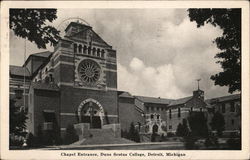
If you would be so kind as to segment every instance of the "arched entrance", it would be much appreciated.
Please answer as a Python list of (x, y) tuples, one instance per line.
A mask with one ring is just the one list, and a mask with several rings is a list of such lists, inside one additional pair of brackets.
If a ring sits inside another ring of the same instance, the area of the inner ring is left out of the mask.
[(90, 124), (90, 128), (102, 128), (103, 118), (103, 108), (98, 101), (97, 101), (93, 99), (85, 99), (80, 105), (78, 109), (78, 115), (80, 124), (81, 123), (88, 123)]
[(158, 125), (154, 124), (152, 129), (153, 133), (157, 133), (158, 131)]

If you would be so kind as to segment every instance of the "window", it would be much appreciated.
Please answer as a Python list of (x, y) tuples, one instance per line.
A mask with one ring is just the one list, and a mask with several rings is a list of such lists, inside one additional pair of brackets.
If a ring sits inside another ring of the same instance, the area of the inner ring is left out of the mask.
[(92, 56), (96, 56), (96, 48), (93, 48), (92, 54), (94, 55)]
[(157, 115), (157, 119), (160, 119), (160, 115)]
[(231, 122), (232, 125), (234, 125), (234, 119), (232, 119)]
[(81, 81), (85, 83), (86, 84), (93, 84), (97, 82), (99, 80), (101, 71), (100, 67), (95, 61), (88, 59), (84, 59), (86, 60), (81, 61), (78, 68), (78, 73), (81, 78)]
[(152, 115), (151, 113), (151, 119), (155, 118), (154, 117), (153, 113)]
[(193, 111), (193, 107), (191, 107), (190, 111), (192, 112)]
[(200, 112), (202, 112), (202, 108), (200, 108)]
[(88, 55), (92, 54), (91, 53), (91, 47), (89, 45), (88, 50)]
[(82, 53), (82, 45), (79, 45), (78, 50), (79, 53)]
[(172, 125), (169, 125), (169, 129), (172, 129)]
[(181, 117), (181, 108), (178, 108), (178, 117)]
[(74, 53), (77, 53), (77, 44), (74, 44)]
[(149, 111), (149, 107), (147, 106), (146, 105), (146, 110)]
[(154, 111), (154, 107), (151, 107), (151, 111)]
[(223, 102), (222, 107), (222, 113), (225, 113), (225, 104)]
[(230, 112), (235, 112), (235, 107), (234, 102), (231, 102), (230, 105)]
[(104, 55), (105, 51), (103, 49), (101, 52), (101, 57), (104, 58)]
[(156, 111), (159, 111), (159, 107), (155, 108), (158, 110)]
[(97, 57), (100, 57), (100, 49), (98, 47), (97, 52)]
[(169, 119), (173, 118), (172, 117), (171, 113), (171, 109), (169, 109)]
[(83, 49), (83, 53), (85, 53), (86, 55), (87, 47), (84, 45)]

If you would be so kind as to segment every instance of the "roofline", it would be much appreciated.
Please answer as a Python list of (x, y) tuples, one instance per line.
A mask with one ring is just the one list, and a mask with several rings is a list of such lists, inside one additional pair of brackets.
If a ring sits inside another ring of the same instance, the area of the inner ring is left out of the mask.
[(50, 59), (54, 53), (55, 52), (52, 52), (49, 57), (47, 57), (45, 61), (43, 61), (45, 62), (41, 64), (43, 65), (40, 65), (37, 69), (31, 76), (32, 80), (34, 77), (34, 75), (37, 75), (38, 71), (42, 68), (44, 67), (49, 63)]
[[(214, 100), (226, 97), (235, 96), (240, 95), (240, 99), (241, 97), (241, 93), (237, 94), (236, 94), (224, 96), (211, 98), (209, 99), (207, 99), (204, 101), (208, 101), (211, 100), (209, 101)], [(229, 101), (233, 99), (228, 99), (230, 100), (223, 100), (218, 102), (220, 102)], [(236, 100), (238, 98), (237, 96)]]

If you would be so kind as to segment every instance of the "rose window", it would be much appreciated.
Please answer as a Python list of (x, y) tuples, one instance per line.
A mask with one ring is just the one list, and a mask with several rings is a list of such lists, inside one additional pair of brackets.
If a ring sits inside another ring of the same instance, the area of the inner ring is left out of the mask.
[(82, 81), (89, 84), (97, 82), (100, 76), (101, 69), (99, 65), (94, 61), (89, 59), (85, 59), (87, 60), (83, 60), (79, 65), (78, 70), (79, 76), (81, 80)]

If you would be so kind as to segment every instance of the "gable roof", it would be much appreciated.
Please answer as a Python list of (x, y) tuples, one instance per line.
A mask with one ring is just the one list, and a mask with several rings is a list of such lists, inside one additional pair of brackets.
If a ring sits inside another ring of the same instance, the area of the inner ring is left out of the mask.
[(136, 98), (141, 101), (145, 103), (149, 103), (164, 104), (171, 104), (169, 103), (173, 100), (169, 99), (161, 98), (152, 97), (138, 96), (133, 96)]
[(26, 67), (18, 66), (10, 65), (9, 72), (10, 70), (10, 75), (20, 76), (24, 76), (29, 77), (30, 75), (30, 73)]
[(211, 103), (216, 102), (216, 103), (228, 101), (233, 100), (240, 99), (241, 98), (241, 94), (233, 94), (235, 95), (221, 96), (223, 97), (213, 98), (205, 100), (205, 102), (210, 104)]
[(193, 98), (193, 96), (188, 96), (190, 97), (186, 97), (178, 99), (171, 101), (170, 105), (168, 106), (181, 105), (179, 104), (184, 104), (189, 101), (189, 100)]
[(48, 83), (36, 82), (32, 82), (31, 84), (32, 88), (36, 89), (45, 90), (59, 91), (59, 88), (56, 84), (52, 83)]
[(43, 51), (45, 52), (40, 52), (32, 54), (30, 55), (35, 56), (47, 58), (53, 53), (49, 51)]

